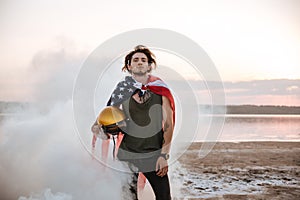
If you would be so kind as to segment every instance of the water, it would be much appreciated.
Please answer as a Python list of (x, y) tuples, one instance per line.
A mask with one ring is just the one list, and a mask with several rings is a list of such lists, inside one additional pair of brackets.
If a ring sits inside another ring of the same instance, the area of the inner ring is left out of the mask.
[(300, 141), (300, 115), (226, 115), (225, 123), (221, 134), (220, 141)]
[[(235, 115), (226, 115), (225, 122), (224, 126), (218, 141), (300, 141), (300, 115), (239, 115)], [(22, 119), (27, 117), (26, 115), (18, 114), (5, 114), (1, 113), (0, 116), (0, 125), (3, 118), (9, 119), (11, 117), (18, 118)], [(197, 141), (203, 141), (203, 135), (198, 134)]]

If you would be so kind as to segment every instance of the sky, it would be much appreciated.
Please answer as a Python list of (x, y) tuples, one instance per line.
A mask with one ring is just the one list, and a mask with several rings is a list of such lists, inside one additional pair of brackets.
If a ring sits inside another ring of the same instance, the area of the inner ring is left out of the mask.
[(300, 105), (300, 0), (221, 0), (203, 1), (199, 0), (173, 1), (168, 0), (140, 1), (133, 0), (125, 1), (90, 1), (68, 0), (64, 1), (54, 0), (49, 1), (27, 0), (0, 0), (0, 62), (1, 68), (0, 81), (1, 101), (34, 101), (36, 97), (35, 88), (44, 81), (68, 72), (60, 68), (71, 70), (74, 76), (88, 55), (103, 42), (118, 34), (136, 29), (149, 28), (155, 28), (171, 30), (184, 35), (194, 41), (204, 49), (215, 65), (224, 83), (227, 104), (249, 104)]

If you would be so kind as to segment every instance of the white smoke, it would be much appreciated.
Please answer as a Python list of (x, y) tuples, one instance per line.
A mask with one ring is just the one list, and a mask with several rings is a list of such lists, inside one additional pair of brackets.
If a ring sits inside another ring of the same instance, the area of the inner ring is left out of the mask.
[[(70, 46), (64, 46), (60, 48), (52, 50), (42, 51), (34, 57), (30, 71), (30, 78), (34, 78), (34, 99), (37, 101), (23, 111), (21, 115), (10, 117), (2, 122), (0, 129), (0, 199), (10, 200), (11, 199), (18, 199), (22, 200), (27, 199), (57, 200), (106, 199), (120, 199), (121, 186), (121, 182), (126, 179), (126, 174), (122, 174), (105, 167), (94, 160), (86, 151), (81, 144), (79, 138), (76, 134), (71, 101), (73, 84), (81, 63), (85, 57), (83, 53), (74, 54), (70, 54), (68, 50)], [(87, 134), (91, 134), (87, 128)], [(72, 52), (75, 50), (72, 46)]]
[(27, 198), (25, 197), (20, 197), (19, 200), (72, 200), (72, 196), (70, 196), (70, 195), (58, 192), (59, 193), (54, 194), (50, 191), (52, 190), (48, 188), (46, 190), (39, 194), (34, 194)]

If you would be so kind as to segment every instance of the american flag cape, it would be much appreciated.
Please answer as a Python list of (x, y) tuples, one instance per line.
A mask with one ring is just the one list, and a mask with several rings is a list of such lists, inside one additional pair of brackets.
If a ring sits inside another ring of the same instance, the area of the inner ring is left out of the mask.
[(124, 81), (119, 82), (117, 86), (113, 92), (110, 99), (107, 104), (107, 106), (118, 106), (124, 101), (131, 97), (134, 92), (138, 89), (143, 93), (147, 90), (149, 90), (156, 94), (167, 97), (170, 102), (172, 110), (173, 110), (173, 120), (175, 120), (175, 106), (174, 99), (168, 87), (160, 78), (150, 75), (148, 81), (149, 82), (145, 85), (136, 81), (130, 76), (126, 76)]
[[(169, 100), (173, 114), (173, 125), (175, 122), (175, 104), (174, 99), (170, 90), (166, 84), (159, 78), (150, 74), (149, 77), (148, 82), (145, 86), (141, 83), (136, 81), (130, 76), (126, 76), (124, 81), (120, 81), (117, 85), (112, 94), (106, 106), (115, 106), (119, 107), (121, 103), (131, 97), (136, 90), (140, 90), (143, 93), (149, 90), (154, 93), (159, 95), (164, 96)], [(109, 147), (109, 142), (104, 140), (102, 142), (102, 156), (106, 161)], [(140, 173), (138, 183), (140, 189), (144, 188), (146, 181), (146, 179), (143, 174)], [(117, 137), (117, 141), (116, 148), (118, 149), (124, 135), (120, 133)], [(94, 151), (97, 137), (93, 135), (92, 143), (93, 153)]]

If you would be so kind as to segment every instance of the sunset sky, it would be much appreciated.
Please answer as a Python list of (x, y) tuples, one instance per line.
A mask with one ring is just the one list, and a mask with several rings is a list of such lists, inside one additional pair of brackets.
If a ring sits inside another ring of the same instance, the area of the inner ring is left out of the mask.
[[(295, 105), (300, 106), (300, 1), (296, 0), (213, 0), (207, 1), (195, 0), (179, 1), (169, 0), (163, 1), (159, 0), (147, 1), (136, 0), (122, 1), (89, 1), (69, 0), (65, 1), (55, 0), (42, 1), (36, 0), (1, 0), (0, 5), (0, 62), (1, 66), (0, 81), (0, 101), (34, 101), (34, 94), (38, 84), (40, 89), (45, 81), (57, 76), (63, 77), (62, 73), (70, 73), (76, 77), (76, 70), (69, 72), (72, 67), (78, 69), (87, 56), (104, 41), (118, 34), (135, 29), (148, 28), (168, 29), (184, 35), (196, 42), (205, 50), (214, 63), (224, 83), (227, 104), (248, 104)], [(72, 78), (66, 78), (67, 84), (73, 83)]]

